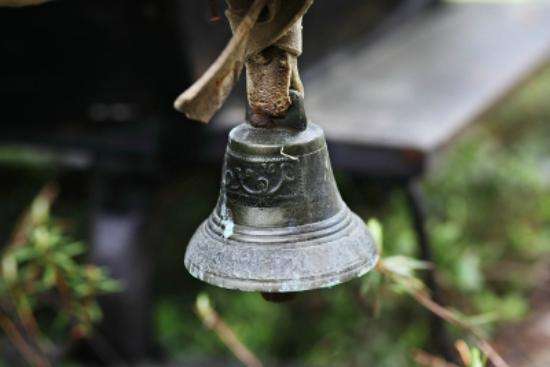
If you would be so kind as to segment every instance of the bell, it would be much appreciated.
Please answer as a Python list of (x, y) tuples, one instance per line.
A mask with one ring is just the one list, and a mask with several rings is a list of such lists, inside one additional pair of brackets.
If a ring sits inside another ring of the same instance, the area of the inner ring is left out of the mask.
[(270, 293), (295, 292), (333, 286), (364, 274), (373, 268), (378, 258), (376, 246), (363, 221), (348, 208), (341, 198), (334, 179), (323, 130), (312, 122), (303, 126), (304, 130), (294, 129), (283, 124), (269, 127), (256, 127), (244, 122), (230, 132), (223, 168), (221, 189), (217, 206), (210, 216), (198, 229), (188, 245), (185, 257), (185, 266), (192, 275), (206, 282), (223, 288)]

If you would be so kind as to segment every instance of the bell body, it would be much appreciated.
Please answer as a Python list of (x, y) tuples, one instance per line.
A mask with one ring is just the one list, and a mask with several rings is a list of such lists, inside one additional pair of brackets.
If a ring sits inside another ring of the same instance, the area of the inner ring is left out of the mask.
[(376, 247), (362, 220), (350, 210), (342, 200), (334, 180), (323, 130), (310, 122), (306, 130), (300, 131), (284, 128), (257, 128), (244, 123), (231, 131), (226, 152), (219, 200), (213, 213), (198, 229), (188, 245), (184, 263), (192, 275), (204, 281), (224, 288), (264, 292), (295, 292), (332, 286), (362, 275), (374, 267), (378, 257)]

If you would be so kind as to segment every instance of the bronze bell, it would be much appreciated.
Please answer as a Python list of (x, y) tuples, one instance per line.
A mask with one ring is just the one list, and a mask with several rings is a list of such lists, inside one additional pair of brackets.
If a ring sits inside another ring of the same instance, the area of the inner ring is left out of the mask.
[(363, 221), (348, 208), (341, 198), (334, 179), (323, 130), (315, 124), (306, 124), (301, 103), (295, 103), (286, 123), (264, 128), (244, 123), (234, 128), (230, 133), (223, 167), (222, 182), (218, 203), (212, 214), (198, 229), (190, 241), (185, 257), (185, 266), (193, 276), (211, 284), (224, 288), (271, 293), (295, 292), (333, 286), (364, 274), (373, 268), (378, 258), (376, 246)]

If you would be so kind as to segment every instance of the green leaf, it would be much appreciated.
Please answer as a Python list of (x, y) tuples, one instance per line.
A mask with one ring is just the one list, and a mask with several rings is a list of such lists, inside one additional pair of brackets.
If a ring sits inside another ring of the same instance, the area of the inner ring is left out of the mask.
[(377, 219), (373, 218), (372, 218), (367, 221), (367, 226), (373, 238), (378, 249), (380, 254), (382, 253), (383, 247), (383, 228), (381, 224)]
[(494, 312), (489, 312), (477, 315), (469, 316), (465, 316), (465, 321), (469, 324), (475, 326), (480, 326), (489, 324), (494, 322), (498, 320), (499, 316), (497, 312), (493, 311)]
[(17, 281), (18, 273), (18, 267), (17, 262), (15, 258), (12, 254), (8, 254), (3, 257), (1, 265), (2, 265), (2, 274), (3, 278), (8, 284), (12, 284)]
[(81, 284), (76, 284), (73, 288), (74, 292), (80, 297), (86, 297), (92, 294), (93, 293), (93, 289), (89, 284), (83, 283), (79, 283)]
[(96, 302), (93, 302), (86, 307), (86, 311), (90, 320), (95, 323), (101, 320), (103, 316), (103, 314), (100, 307), (99, 306)]
[(66, 255), (70, 257), (74, 257), (82, 254), (85, 252), (86, 248), (84, 244), (80, 242), (74, 242), (68, 244), (63, 247), (63, 251)]
[(456, 266), (457, 285), (463, 290), (468, 291), (477, 291), (481, 289), (483, 285), (484, 279), (481, 269), (481, 261), (479, 255), (471, 251), (466, 251), (458, 260)]
[(56, 281), (56, 269), (52, 266), (50, 265), (45, 268), (44, 273), (42, 277), (42, 282), (45, 289), (50, 289), (55, 285)]
[(72, 273), (75, 272), (78, 267), (76, 262), (64, 253), (57, 252), (55, 253), (54, 253), (52, 257), (52, 261), (59, 267), (68, 273)]
[(38, 196), (31, 205), (31, 216), (33, 223), (42, 223), (46, 222), (49, 217), (51, 203), (43, 197)]
[(369, 293), (377, 293), (383, 282), (383, 278), (381, 274), (378, 272), (372, 272), (366, 275), (363, 279), (360, 290), (361, 294), (365, 295)]
[(404, 277), (414, 277), (416, 271), (421, 270), (425, 270), (430, 269), (431, 265), (429, 263), (405, 256), (398, 255), (396, 256), (387, 257), (383, 259), (384, 268), (394, 274)]
[(104, 293), (112, 293), (119, 292), (123, 290), (123, 287), (120, 282), (115, 280), (109, 279), (105, 280), (103, 280), (99, 285), (98, 290)]
[(43, 227), (38, 227), (33, 230), (31, 237), (34, 245), (39, 252), (45, 252), (50, 249), (53, 243), (50, 232), (47, 228), (42, 226)]
[(471, 348), (470, 351), (471, 358), (471, 362), (469, 366), (467, 367), (484, 367), (485, 365), (482, 354), (479, 349), (475, 348)]
[(14, 255), (18, 263), (19, 263), (31, 260), (37, 256), (39, 255), (39, 254), (34, 247), (28, 246), (20, 246), (22, 247), (17, 247), (14, 253)]

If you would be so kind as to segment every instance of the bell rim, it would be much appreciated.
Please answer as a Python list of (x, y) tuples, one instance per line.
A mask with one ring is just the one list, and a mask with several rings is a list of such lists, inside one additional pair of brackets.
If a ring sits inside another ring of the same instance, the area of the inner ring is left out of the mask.
[[(378, 255), (377, 253), (373, 261), (367, 260), (353, 267), (344, 270), (340, 273), (327, 274), (319, 277), (315, 276), (297, 279), (284, 279), (273, 281), (267, 281), (256, 279), (231, 278), (217, 275), (213, 273), (197, 271), (196, 272), (193, 265), (186, 265), (187, 270), (194, 277), (209, 284), (226, 289), (248, 292), (283, 293), (288, 293), (308, 291), (318, 289), (331, 288), (338, 285), (361, 277), (365, 275), (373, 269), (378, 260)], [(287, 283), (300, 281), (302, 283), (296, 286), (290, 285)]]
[[(302, 275), (269, 279), (262, 279), (249, 274), (245, 277), (241, 276), (230, 276), (221, 272), (210, 271), (199, 265), (197, 259), (192, 257), (192, 253), (201, 252), (197, 248), (193, 251), (194, 247), (199, 247), (202, 242), (215, 246), (227, 246), (244, 252), (255, 246), (229, 240), (224, 240), (218, 236), (211, 238), (204, 228), (212, 218), (210, 217), (199, 227), (188, 246), (185, 258), (185, 266), (191, 275), (207, 283), (227, 289), (251, 292), (262, 292), (279, 293), (296, 292), (327, 288), (361, 277), (374, 268), (379, 258), (379, 254), (373, 239), (362, 220), (346, 207), (347, 213), (351, 218), (351, 224), (339, 231), (339, 237), (335, 237), (323, 243), (315, 243), (315, 247), (322, 249), (342, 242), (339, 246), (349, 247), (342, 250), (349, 250), (358, 244), (350, 241), (348, 237), (352, 237), (354, 233), (359, 236), (365, 241), (361, 245), (363, 253), (357, 256), (354, 262), (342, 263), (339, 271), (328, 271), (320, 274)], [(271, 251), (278, 251), (284, 248), (290, 251), (295, 250), (297, 257), (308, 256), (304, 253), (300, 254), (308, 247), (312, 247), (310, 243), (293, 248), (289, 248), (287, 243), (257, 245), (256, 248), (263, 246)], [(319, 238), (303, 242), (317, 242)]]

